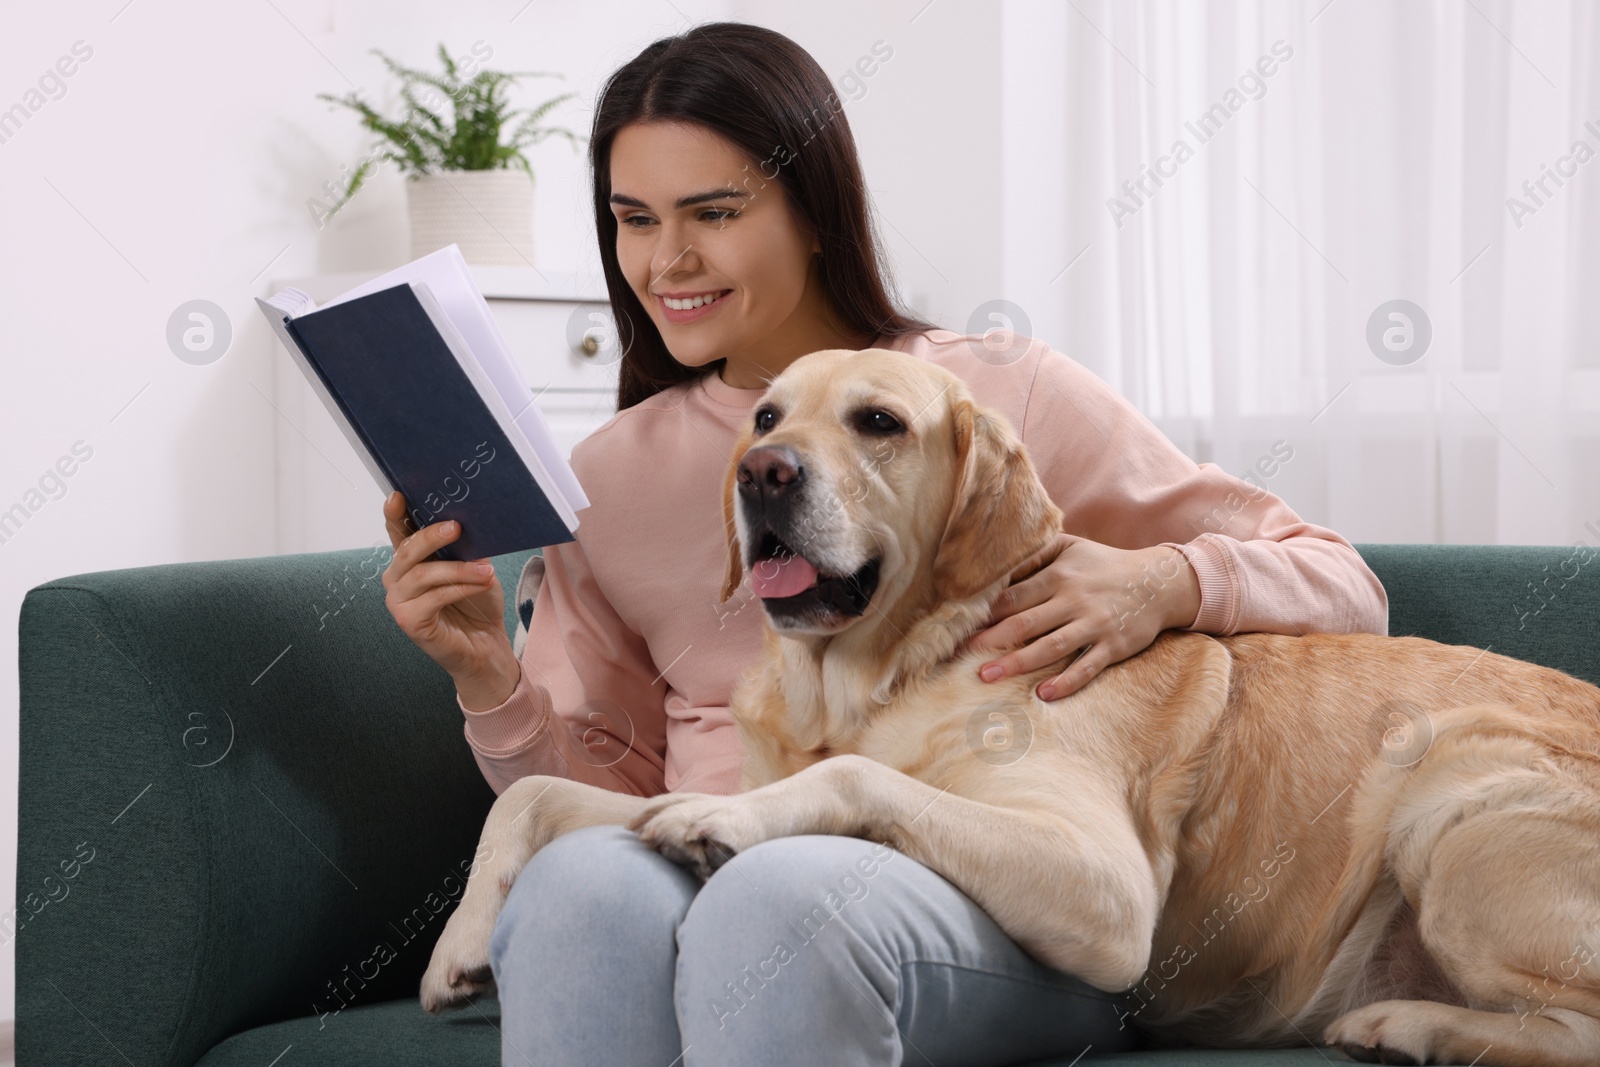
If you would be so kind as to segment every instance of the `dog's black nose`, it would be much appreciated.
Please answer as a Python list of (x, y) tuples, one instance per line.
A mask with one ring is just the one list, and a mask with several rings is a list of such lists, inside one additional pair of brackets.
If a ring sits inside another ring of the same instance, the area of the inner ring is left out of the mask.
[(797, 455), (790, 448), (779, 446), (758, 446), (747, 451), (738, 465), (736, 481), (742, 497), (776, 499), (787, 497), (802, 482), (804, 474)]

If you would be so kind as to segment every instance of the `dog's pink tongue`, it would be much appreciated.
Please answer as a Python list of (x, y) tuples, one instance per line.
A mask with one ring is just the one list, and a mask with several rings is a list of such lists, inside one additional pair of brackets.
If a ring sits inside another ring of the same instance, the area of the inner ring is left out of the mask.
[(792, 555), (785, 557), (774, 557), (756, 562), (751, 571), (751, 586), (759, 598), (781, 598), (795, 595), (808, 589), (817, 579), (818, 573), (812, 564), (799, 555)]

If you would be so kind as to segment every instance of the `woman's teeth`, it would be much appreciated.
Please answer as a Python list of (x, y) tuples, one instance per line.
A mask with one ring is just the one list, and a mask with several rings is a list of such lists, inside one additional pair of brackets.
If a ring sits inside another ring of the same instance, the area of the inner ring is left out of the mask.
[(668, 308), (676, 310), (688, 310), (700, 307), (719, 299), (726, 291), (713, 294), (703, 295), (681, 300), (668, 297), (662, 297)]

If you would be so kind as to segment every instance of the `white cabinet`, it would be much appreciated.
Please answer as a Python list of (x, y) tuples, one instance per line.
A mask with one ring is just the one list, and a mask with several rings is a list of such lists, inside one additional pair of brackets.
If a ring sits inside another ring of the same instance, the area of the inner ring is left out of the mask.
[[(520, 268), (472, 266), (474, 276), (564, 454), (615, 414), (618, 350), (603, 287), (596, 279)], [(289, 554), (388, 543), (381, 517), (382, 493), (290, 358), (271, 335), (272, 403), (277, 410), (275, 440), (278, 552)], [(381, 272), (276, 279), (266, 288), (269, 293), (294, 285), (320, 304)]]

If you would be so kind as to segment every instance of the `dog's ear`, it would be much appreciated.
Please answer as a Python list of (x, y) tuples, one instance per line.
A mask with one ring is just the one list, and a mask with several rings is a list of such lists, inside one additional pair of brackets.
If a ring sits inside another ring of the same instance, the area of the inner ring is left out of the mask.
[(738, 588), (743, 580), (742, 547), (740, 543), (734, 515), (737, 468), (748, 448), (750, 437), (748, 428), (740, 435), (733, 452), (733, 457), (727, 468), (723, 490), (723, 509), (727, 547), (725, 576), (720, 595), (719, 603), (725, 603)]
[(952, 404), (958, 472), (950, 510), (934, 561), (933, 580), (944, 599), (962, 600), (1005, 578), (1061, 527), (1063, 515), (1039, 481), (1022, 443), (1003, 417), (975, 405), (969, 398), (957, 397)]

